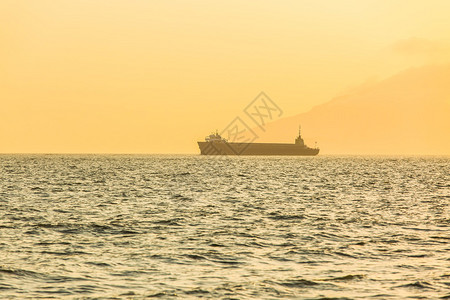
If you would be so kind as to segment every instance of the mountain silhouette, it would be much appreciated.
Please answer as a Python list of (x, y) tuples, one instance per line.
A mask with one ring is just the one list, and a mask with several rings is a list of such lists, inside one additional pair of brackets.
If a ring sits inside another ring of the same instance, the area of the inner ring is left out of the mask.
[(311, 111), (282, 119), (267, 124), (265, 132), (260, 134), (259, 142), (273, 141), (284, 142), (292, 142), (297, 135), (298, 125), (302, 125), (302, 133), (307, 143), (312, 147), (317, 140), (322, 154), (450, 154), (450, 65), (434, 65), (408, 69), (391, 77), (368, 86), (364, 85), (342, 96), (337, 97), (326, 103), (314, 107)]

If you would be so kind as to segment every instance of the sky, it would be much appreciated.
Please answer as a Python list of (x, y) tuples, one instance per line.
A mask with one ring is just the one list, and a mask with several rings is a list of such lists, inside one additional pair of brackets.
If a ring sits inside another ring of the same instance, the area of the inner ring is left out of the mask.
[(366, 1), (356, 0), (334, 1), (266, 1), (228, 1), (60, 0), (21, 1), (1, 0), (0, 9), (0, 153), (198, 153), (196, 142), (216, 129), (225, 128), (263, 90), (281, 108), (285, 117), (305, 112), (366, 82), (383, 79), (408, 68), (450, 62), (450, 0), (411, 1)]

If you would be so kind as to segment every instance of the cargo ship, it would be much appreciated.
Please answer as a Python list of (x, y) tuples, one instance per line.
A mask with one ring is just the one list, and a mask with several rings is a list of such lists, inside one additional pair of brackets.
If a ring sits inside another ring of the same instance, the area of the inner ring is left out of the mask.
[(299, 134), (294, 143), (249, 143), (228, 142), (228, 141), (220, 136), (217, 132), (207, 136), (203, 142), (198, 142), (201, 155), (281, 155), (304, 156), (314, 156), (318, 154), (320, 149), (318, 148), (311, 148), (306, 145), (301, 135), (300, 128), (299, 130)]

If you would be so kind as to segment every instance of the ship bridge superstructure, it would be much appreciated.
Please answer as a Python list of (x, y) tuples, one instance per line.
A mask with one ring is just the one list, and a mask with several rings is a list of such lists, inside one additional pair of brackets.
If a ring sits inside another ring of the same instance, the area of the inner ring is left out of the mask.
[(209, 135), (210, 136), (205, 137), (205, 141), (208, 142), (227, 142), (227, 140), (219, 135), (217, 129), (216, 132)]

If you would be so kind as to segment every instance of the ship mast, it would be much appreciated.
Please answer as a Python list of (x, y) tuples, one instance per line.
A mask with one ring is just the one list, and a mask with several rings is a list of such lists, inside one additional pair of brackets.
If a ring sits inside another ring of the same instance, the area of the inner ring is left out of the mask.
[(295, 141), (295, 144), (300, 145), (304, 147), (305, 147), (304, 141), (301, 136), (301, 127), (299, 124), (299, 134)]

